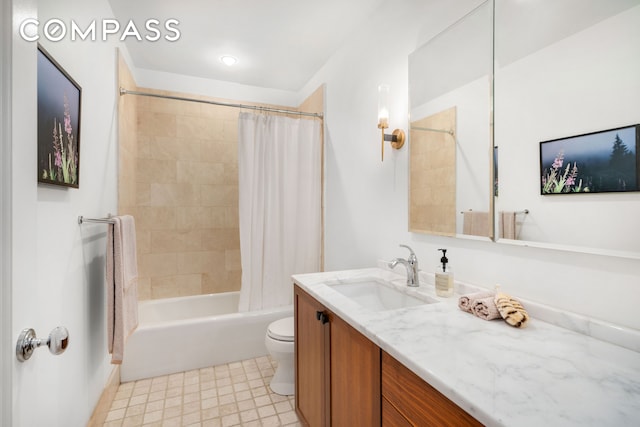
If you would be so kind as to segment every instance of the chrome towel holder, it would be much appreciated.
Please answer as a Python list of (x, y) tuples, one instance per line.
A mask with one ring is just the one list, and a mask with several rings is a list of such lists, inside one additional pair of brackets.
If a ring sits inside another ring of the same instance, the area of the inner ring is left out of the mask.
[(115, 220), (112, 217), (110, 213), (106, 218), (87, 218), (83, 216), (82, 215), (78, 216), (78, 224), (81, 225), (84, 223), (103, 223), (114, 224)]

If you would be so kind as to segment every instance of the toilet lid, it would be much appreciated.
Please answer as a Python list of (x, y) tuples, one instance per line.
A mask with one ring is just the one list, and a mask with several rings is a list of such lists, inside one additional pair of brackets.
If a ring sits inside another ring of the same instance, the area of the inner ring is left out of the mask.
[(282, 319), (273, 322), (269, 325), (267, 333), (272, 338), (276, 340), (283, 341), (294, 341), (294, 317), (290, 317)]

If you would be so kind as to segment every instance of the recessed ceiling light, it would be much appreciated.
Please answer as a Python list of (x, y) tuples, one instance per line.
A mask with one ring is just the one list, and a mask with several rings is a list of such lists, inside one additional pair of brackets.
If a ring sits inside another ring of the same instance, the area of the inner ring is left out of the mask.
[(229, 55), (225, 55), (220, 58), (220, 59), (224, 64), (228, 66), (232, 66), (237, 63), (237, 58), (234, 57)]

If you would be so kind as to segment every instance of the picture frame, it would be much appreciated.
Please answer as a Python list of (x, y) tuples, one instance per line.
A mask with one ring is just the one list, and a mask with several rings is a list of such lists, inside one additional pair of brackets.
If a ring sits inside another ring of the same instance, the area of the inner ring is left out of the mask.
[(596, 132), (540, 142), (540, 195), (591, 193), (624, 192), (640, 191), (640, 123)]
[(55, 185), (75, 188), (79, 188), (80, 166), (80, 152), (81, 100), (82, 90), (80, 86), (64, 69), (42, 46), (38, 43), (37, 74), (37, 136), (38, 156), (37, 163), (39, 183)]

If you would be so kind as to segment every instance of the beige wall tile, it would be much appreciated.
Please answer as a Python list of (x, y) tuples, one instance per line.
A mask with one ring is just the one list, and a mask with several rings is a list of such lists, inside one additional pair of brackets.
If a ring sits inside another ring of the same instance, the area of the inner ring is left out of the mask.
[(202, 206), (228, 206), (233, 207), (238, 205), (239, 191), (237, 185), (201, 185), (200, 189), (201, 201)]
[(178, 255), (175, 253), (152, 253), (148, 254), (142, 254), (138, 259), (140, 276), (145, 277), (157, 277), (175, 275), (178, 271)]
[(236, 271), (241, 270), (241, 266), (240, 249), (231, 249), (225, 251), (225, 271)]
[(201, 160), (213, 163), (220, 163), (237, 165), (238, 160), (237, 145), (234, 141), (210, 140), (205, 140), (202, 144), (202, 153)]
[(203, 293), (216, 293), (234, 291), (240, 291), (240, 275), (235, 271), (233, 272), (225, 272), (213, 274), (203, 274), (203, 278), (202, 287)]
[(142, 254), (146, 254), (151, 253), (151, 231), (147, 230), (141, 230), (140, 227), (136, 226), (136, 246), (138, 258)]
[[(239, 113), (239, 109), (222, 106), (219, 106), (207, 104), (202, 105), (201, 113), (203, 117), (211, 118), (215, 118), (223, 120), (237, 120)], [(230, 102), (228, 101), (218, 99), (215, 101)], [(233, 103), (234, 101), (230, 101)]]
[(137, 170), (136, 181), (146, 183), (172, 183), (176, 182), (177, 170), (176, 162), (172, 160), (143, 159), (139, 158), (137, 162)]
[(197, 295), (202, 293), (202, 278), (200, 274), (194, 274), (190, 275), (177, 275), (154, 278), (151, 279), (151, 293), (153, 299), (177, 297), (182, 296)]
[(136, 196), (135, 201), (137, 206), (149, 206), (151, 203), (151, 183), (145, 182), (136, 182)]
[(213, 163), (201, 161), (183, 161), (181, 160), (177, 162), (177, 182), (185, 183), (206, 184), (214, 184), (222, 182), (224, 171), (224, 166), (220, 163)]
[(237, 206), (233, 206), (231, 207), (225, 207), (225, 222), (224, 226), (227, 228), (239, 228), (239, 210)]
[(202, 230), (202, 250), (222, 251), (228, 249), (240, 249), (239, 236), (239, 228), (216, 228), (210, 229)]
[(212, 228), (215, 227), (212, 219), (211, 210), (213, 208), (205, 207), (176, 207), (177, 229), (184, 230), (191, 230)]
[(216, 135), (222, 133), (223, 129), (223, 121), (218, 119), (213, 119), (201, 117), (187, 116), (178, 116), (176, 120), (177, 134), (175, 136), (182, 138), (202, 138), (211, 135)]
[(177, 255), (177, 269), (179, 274), (187, 274), (206, 273), (213, 274), (216, 272), (225, 272), (225, 251), (195, 251), (193, 252), (182, 252)]
[(211, 226), (208, 228), (231, 228), (227, 224), (227, 207), (210, 207), (210, 221)]
[(175, 161), (178, 155), (179, 147), (177, 137), (159, 136), (155, 136), (150, 138), (148, 150), (148, 158), (159, 160), (170, 160)]
[(200, 205), (200, 186), (194, 184), (184, 183), (150, 183), (150, 197), (149, 204), (152, 206), (182, 206), (191, 207)]
[(236, 145), (238, 138), (238, 130), (237, 119), (233, 119), (231, 120), (224, 120), (223, 125), (223, 139), (232, 143)]
[(238, 185), (238, 168), (237, 164), (227, 164), (229, 163), (223, 165), (223, 171), (222, 184), (233, 185)]
[(151, 277), (138, 277), (138, 300), (146, 300), (151, 299)]
[(151, 232), (150, 233), (150, 242), (151, 252), (156, 253), (165, 253), (189, 251), (197, 251), (202, 249), (202, 234), (201, 230), (156, 230)]
[(176, 138), (175, 140), (178, 148), (176, 154), (176, 160), (185, 160), (198, 161), (202, 160), (202, 140), (197, 138)]
[(138, 118), (137, 122), (138, 128), (138, 134), (153, 136), (166, 136), (173, 137), (177, 136), (177, 120), (175, 115), (163, 113), (158, 113), (146, 110), (142, 110), (138, 109)]
[(181, 294), (182, 295), (193, 295), (202, 293), (202, 274), (196, 273), (197, 274), (180, 275), (176, 276), (176, 286)]
[(141, 158), (150, 159), (152, 158), (150, 153), (151, 147), (151, 142), (154, 137), (153, 136), (145, 135), (136, 132), (137, 148), (137, 153), (136, 160)]
[(136, 230), (157, 230), (176, 229), (176, 207), (154, 207), (140, 206), (135, 209), (134, 215), (136, 223)]

